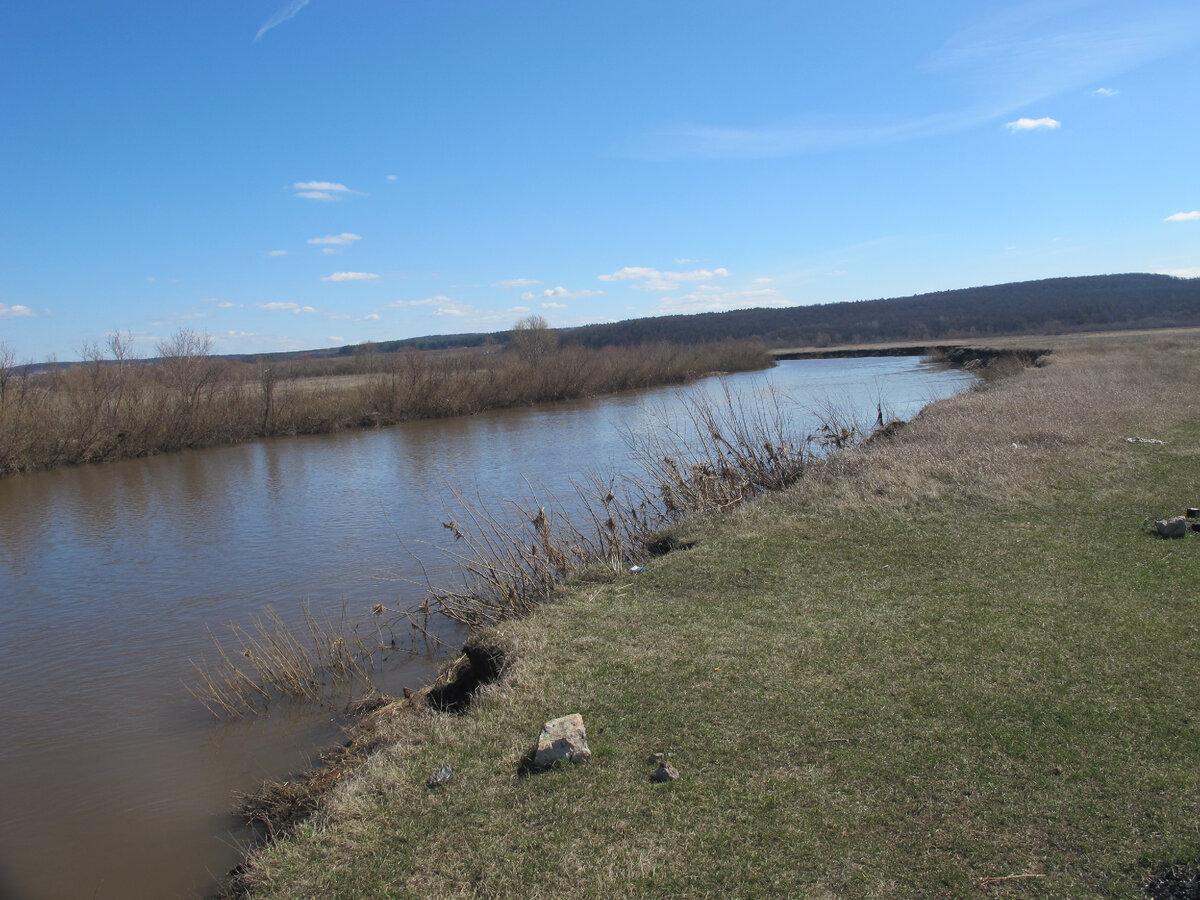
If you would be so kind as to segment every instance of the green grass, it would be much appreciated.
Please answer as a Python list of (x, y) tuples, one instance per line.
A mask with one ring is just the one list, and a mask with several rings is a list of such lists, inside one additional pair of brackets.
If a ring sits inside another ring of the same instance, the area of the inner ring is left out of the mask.
[[(497, 630), (518, 661), (467, 715), (398, 718), (392, 743), (333, 791), (322, 814), (255, 862), (256, 897), (1138, 897), (1151, 871), (1200, 861), (1200, 537), (1166, 542), (1147, 532), (1147, 520), (1200, 504), (1200, 414), (1194, 406), (1200, 370), (1193, 345), (1173, 349), (1188, 377), (1168, 389), (1141, 377), (1140, 349), (1122, 344), (1082, 353), (1057, 371), (1034, 371), (929, 411), (896, 446), (876, 449), (807, 485), (685, 529), (697, 546), (653, 560), (641, 576), (569, 587), (559, 602)], [(521, 778), (518, 767), (543, 721), (573, 711), (584, 715), (594, 756), (588, 764)], [(680, 771), (679, 781), (653, 786), (646, 757), (658, 750)], [(450, 785), (430, 791), (424, 779), (445, 763), (456, 769)], [(1131, 429), (1152, 429), (1164, 446), (1126, 444)]]

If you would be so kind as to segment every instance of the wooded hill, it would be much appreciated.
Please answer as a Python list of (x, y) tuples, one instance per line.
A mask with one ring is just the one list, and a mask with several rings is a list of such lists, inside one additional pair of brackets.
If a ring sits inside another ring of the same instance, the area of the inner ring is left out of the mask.
[[(560, 342), (594, 347), (663, 341), (697, 343), (730, 338), (758, 338), (771, 347), (829, 346), (890, 341), (921, 342), (1028, 333), (1052, 333), (1200, 325), (1200, 280), (1153, 274), (1124, 274), (1058, 278), (943, 291), (904, 297), (781, 308), (765, 308), (644, 318), (558, 330)], [(374, 343), (374, 349), (384, 353), (406, 348), (438, 350), (508, 343), (512, 332), (430, 336)], [(353, 355), (362, 345), (269, 356), (274, 357), (333, 357)]]
[(661, 340), (700, 342), (729, 337), (759, 338), (771, 347), (818, 346), (893, 341), (923, 341), (1027, 333), (1052, 333), (1178, 326), (1200, 324), (1200, 279), (1185, 279), (1151, 273), (1050, 279), (953, 290), (896, 298), (773, 309), (755, 309), (649, 318), (564, 330), (562, 339), (590, 346), (619, 345)]

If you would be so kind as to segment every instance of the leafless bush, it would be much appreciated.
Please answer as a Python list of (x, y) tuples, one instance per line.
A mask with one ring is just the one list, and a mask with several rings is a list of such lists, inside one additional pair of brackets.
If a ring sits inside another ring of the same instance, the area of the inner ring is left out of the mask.
[(556, 500), (544, 506), (535, 499), (525, 503), (511, 502), (500, 507), (507, 515), (492, 512), (461, 494), (455, 496), (462, 515), (442, 523), (454, 535), (455, 545), (445, 551), (463, 574), (460, 586), (427, 586), (426, 608), (475, 629), (507, 619), (526, 615), (551, 597), (557, 585), (571, 576), (599, 567), (614, 575), (645, 559), (649, 538), (666, 520), (643, 498), (631, 503), (619, 500), (613, 482), (597, 482), (589, 487), (575, 484), (575, 511), (569, 516)]
[(527, 614), (549, 599), (564, 580), (597, 568), (615, 574), (645, 561), (657, 534), (684, 515), (724, 508), (795, 483), (831, 440), (846, 442), (862, 431), (847, 416), (829, 415), (816, 436), (802, 433), (799, 411), (774, 392), (742, 398), (725, 391), (719, 399), (683, 398), (680, 416), (660, 416), (653, 428), (626, 436), (640, 469), (631, 479), (598, 481), (588, 488), (576, 484), (570, 507), (557, 501), (496, 504), (456, 496), (461, 513), (443, 523), (456, 540), (448, 555), (463, 574), (459, 586), (428, 585), (423, 611), (433, 611), (475, 629)]
[[(795, 409), (788, 410), (786, 400), (774, 392), (747, 397), (734, 396), (726, 389), (719, 399), (681, 398), (683, 413), (677, 416), (660, 415), (651, 428), (626, 434), (627, 441), (640, 468), (639, 477), (645, 491), (655, 498), (663, 515), (669, 518), (726, 507), (764, 492), (782, 489), (800, 479), (813, 456), (814, 436), (800, 432)], [(826, 440), (849, 441), (852, 435), (833, 419), (825, 427)]]

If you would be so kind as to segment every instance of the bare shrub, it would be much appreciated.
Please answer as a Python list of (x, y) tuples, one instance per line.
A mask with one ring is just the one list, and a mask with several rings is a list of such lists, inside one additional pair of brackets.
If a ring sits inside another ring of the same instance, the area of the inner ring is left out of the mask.
[[(788, 411), (785, 400), (775, 392), (748, 397), (735, 396), (726, 389), (719, 399), (681, 398), (684, 411), (678, 418), (661, 415), (651, 428), (625, 436), (640, 469), (639, 477), (645, 491), (655, 498), (664, 516), (669, 518), (726, 507), (767, 491), (780, 490), (802, 477), (814, 454), (811, 448), (816, 438), (797, 429), (795, 410)], [(834, 423), (827, 433), (847, 442), (851, 435)]]
[(445, 551), (463, 574), (460, 586), (427, 586), (426, 608), (475, 629), (527, 614), (550, 598), (558, 584), (570, 577), (598, 566), (612, 575), (644, 559), (651, 534), (666, 521), (644, 498), (632, 503), (619, 501), (612, 482), (595, 482), (590, 488), (575, 484), (576, 510), (569, 516), (557, 501), (544, 505), (533, 499), (526, 503), (509, 502), (506, 516), (490, 512), (482, 505), (460, 494), (455, 496), (462, 515), (442, 523), (454, 535), (455, 545)]

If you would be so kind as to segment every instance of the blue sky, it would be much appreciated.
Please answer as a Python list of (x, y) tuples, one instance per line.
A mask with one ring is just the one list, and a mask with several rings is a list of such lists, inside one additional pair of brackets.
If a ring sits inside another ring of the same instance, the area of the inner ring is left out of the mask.
[(71, 359), (120, 330), (144, 353), (181, 327), (210, 333), (219, 352), (246, 353), (503, 328), (533, 312), (559, 326), (660, 314), (863, 299), (1051, 276), (1146, 271), (1200, 277), (1200, 5), (1193, 0), (1039, 0), (1033, 3), (973, 2), (574, 2), (559, 0), (283, 0), (171, 3), (42, 0), (8, 4), (0, 46), (0, 341), (21, 360)]

